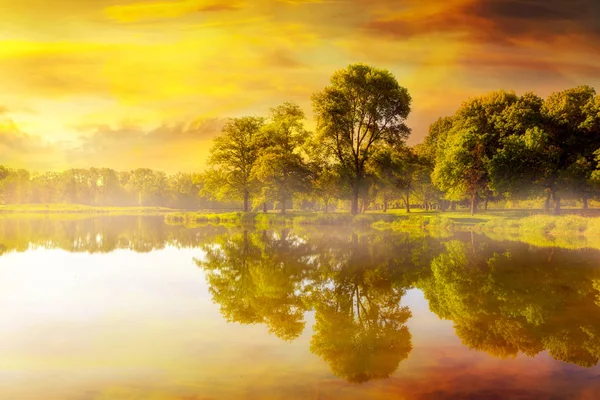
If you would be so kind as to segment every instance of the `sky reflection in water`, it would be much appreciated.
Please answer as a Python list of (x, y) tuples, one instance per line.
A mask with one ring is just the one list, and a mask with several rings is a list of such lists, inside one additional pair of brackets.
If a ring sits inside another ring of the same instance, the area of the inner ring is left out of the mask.
[(71, 219), (0, 219), (0, 314), (3, 327), (0, 331), (0, 393), (6, 399), (198, 399), (341, 398), (345, 399), (546, 398), (593, 399), (600, 390), (600, 295), (600, 255), (597, 251), (538, 248), (519, 242), (497, 242), (480, 235), (434, 238), (418, 233), (388, 233), (342, 229), (280, 229), (263, 231), (216, 227), (189, 229), (165, 225), (159, 217)]

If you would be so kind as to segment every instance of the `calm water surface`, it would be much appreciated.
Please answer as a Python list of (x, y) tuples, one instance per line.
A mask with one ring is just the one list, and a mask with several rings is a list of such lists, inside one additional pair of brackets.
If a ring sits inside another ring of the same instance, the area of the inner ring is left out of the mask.
[(437, 238), (418, 233), (386, 233), (368, 230), (336, 229), (295, 229), (247, 230), (210, 226), (192, 229), (168, 225), (157, 217), (48, 218), (5, 217), (0, 219), (0, 399), (86, 400), (321, 399), (600, 399), (600, 251), (536, 247), (520, 242), (494, 241), (484, 236), (467, 234)]

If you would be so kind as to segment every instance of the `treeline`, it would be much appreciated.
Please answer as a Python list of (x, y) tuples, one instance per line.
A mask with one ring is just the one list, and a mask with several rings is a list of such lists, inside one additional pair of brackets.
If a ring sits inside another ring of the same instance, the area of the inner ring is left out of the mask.
[(556, 214), (560, 212), (561, 198), (572, 198), (581, 200), (583, 208), (587, 208), (589, 199), (597, 199), (600, 194), (600, 98), (590, 86), (582, 86), (555, 93), (544, 99), (532, 93), (519, 96), (511, 92), (498, 91), (465, 102), (454, 116), (438, 120), (431, 128), (424, 145), (434, 166), (432, 176), (433, 183), (444, 192), (446, 198), (458, 200), (470, 198), (471, 208), (475, 213), (480, 199), (489, 200), (501, 198), (525, 198), (542, 194), (546, 196), (545, 207), (548, 211), (553, 203)]
[(201, 175), (180, 173), (169, 176), (163, 172), (146, 169), (138, 169), (124, 172), (120, 172), (107, 168), (73, 169), (61, 172), (32, 173), (23, 169), (11, 169), (0, 165), (0, 204), (62, 203), (79, 204), (98, 206), (155, 206), (190, 209), (203, 208), (217, 208), (236, 207), (236, 204), (228, 204), (215, 202), (199, 194), (203, 187)]
[(305, 128), (305, 115), (299, 106), (288, 102), (274, 108), (267, 118), (253, 116), (230, 119), (214, 142), (206, 171), (201, 174), (177, 174), (171, 176), (145, 168), (123, 173), (108, 169), (70, 170), (62, 173), (30, 174), (26, 171), (0, 168), (0, 201), (7, 203), (63, 202), (97, 205), (146, 205), (182, 208), (226, 208), (236, 206), (246, 211), (278, 208), (284, 213), (288, 208), (326, 211), (348, 208), (353, 215), (371, 209), (386, 210), (390, 207), (404, 207), (409, 213), (412, 205), (427, 209), (454, 209), (458, 203), (470, 207), (473, 213), (490, 202), (545, 198), (544, 207), (559, 214), (562, 200), (577, 200), (587, 209), (589, 199), (600, 199), (600, 98), (592, 87), (583, 86), (556, 93), (544, 99), (532, 93), (519, 96), (511, 92), (499, 91), (465, 101), (453, 116), (439, 119), (431, 127), (424, 143), (411, 147), (405, 144), (411, 132), (405, 122), (411, 110), (411, 97), (390, 72), (355, 63), (331, 76), (331, 84), (311, 97), (317, 130), (310, 132)]
[(440, 119), (432, 125), (424, 143), (413, 147), (406, 146), (405, 141), (411, 131), (404, 123), (410, 112), (411, 97), (389, 72), (357, 64), (334, 73), (330, 85), (312, 97), (317, 128), (315, 133), (308, 133), (303, 126), (304, 115), (298, 106), (288, 103), (272, 109), (270, 118), (245, 117), (230, 120), (215, 143), (209, 163), (211, 168), (205, 175), (205, 193), (216, 199), (238, 199), (243, 202), (245, 211), (270, 203), (278, 204), (283, 213), (292, 199), (302, 199), (327, 212), (331, 201), (342, 199), (349, 201), (351, 213), (356, 214), (371, 208), (386, 210), (389, 204), (406, 207), (408, 213), (413, 203), (425, 208), (453, 209), (457, 203), (467, 203), (474, 214), (481, 202), (486, 208), (489, 201), (524, 199), (546, 196), (545, 208), (560, 211), (561, 198), (580, 199), (585, 209), (589, 200), (600, 196), (600, 98), (591, 87), (583, 86), (553, 94), (545, 100), (531, 93), (519, 96), (511, 92), (500, 91), (466, 101), (453, 116)]

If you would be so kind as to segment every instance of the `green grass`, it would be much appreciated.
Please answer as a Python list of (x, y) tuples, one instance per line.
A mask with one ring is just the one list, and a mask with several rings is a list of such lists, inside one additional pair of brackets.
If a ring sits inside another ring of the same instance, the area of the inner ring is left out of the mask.
[(483, 231), (494, 232), (505, 232), (515, 234), (533, 233), (536, 234), (547, 234), (555, 236), (573, 235), (594, 236), (600, 236), (600, 217), (586, 217), (575, 215), (563, 215), (559, 216), (549, 215), (536, 215), (518, 219), (501, 219), (491, 220), (477, 228)]
[(558, 247), (570, 249), (576, 249), (589, 248), (600, 249), (600, 217), (587, 217), (576, 215), (563, 215), (559, 216), (549, 215), (535, 215), (519, 219), (493, 220), (475, 227), (475, 230), (482, 232), (491, 238), (497, 240), (509, 240), (520, 241), (540, 247)]
[(335, 213), (326, 214), (322, 213), (289, 213), (285, 214), (271, 213), (240, 213), (216, 214), (176, 212), (165, 215), (165, 221), (169, 224), (176, 224), (190, 226), (195, 226), (205, 224), (224, 224), (253, 225), (257, 227), (288, 226), (369, 226), (378, 221), (387, 220), (393, 220), (395, 216), (368, 214), (353, 216), (349, 214)]
[(10, 205), (0, 205), (0, 213), (29, 214), (38, 214), (42, 213), (51, 214), (100, 214), (123, 215), (134, 215), (163, 214), (174, 210), (162, 207), (108, 207), (71, 204), (12, 204)]
[(169, 213), (164, 216), (166, 223), (170, 225), (182, 225), (190, 227), (200, 226), (209, 224), (218, 225), (235, 225), (254, 224), (255, 213), (244, 213), (240, 212), (228, 213), (207, 213), (185, 212), (176, 212), (174, 213)]
[(443, 216), (435, 215), (412, 215), (405, 217), (401, 217), (391, 222), (381, 221), (374, 224), (373, 227), (380, 230), (390, 230), (399, 231), (419, 229), (422, 230), (439, 230), (452, 231), (456, 229), (457, 225), (455, 222), (450, 219)]

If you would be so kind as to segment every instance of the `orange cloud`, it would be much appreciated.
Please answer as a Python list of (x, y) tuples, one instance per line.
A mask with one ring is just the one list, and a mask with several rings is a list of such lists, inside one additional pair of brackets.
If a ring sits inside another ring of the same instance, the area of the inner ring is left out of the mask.
[(229, 11), (238, 9), (240, 5), (237, 1), (229, 0), (183, 0), (174, 2), (159, 2), (137, 3), (112, 6), (105, 9), (106, 16), (115, 21), (128, 23), (146, 20), (153, 20), (177, 18), (190, 13), (224, 11)]
[(35, 110), (30, 114), (11, 115), (18, 125), (34, 137), (41, 137), (47, 142), (65, 141), (67, 147), (79, 147), (81, 138), (71, 126), (86, 123), (114, 125), (125, 119), (142, 120), (144, 132), (164, 123), (171, 125), (199, 116), (210, 119), (261, 113), (282, 101), (294, 100), (310, 113), (310, 95), (326, 85), (332, 72), (353, 62), (363, 62), (391, 70), (414, 98), (411, 143), (420, 142), (431, 122), (456, 108), (464, 98), (497, 89), (536, 91), (542, 94), (580, 84), (599, 85), (600, 3), (594, 0), (578, 0), (576, 7), (568, 0), (255, 0), (139, 0), (56, 0), (50, 8), (42, 0), (1, 1), (0, 23), (6, 34), (0, 46), (0, 103)]

